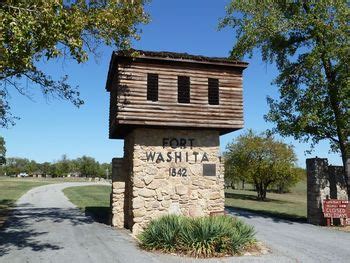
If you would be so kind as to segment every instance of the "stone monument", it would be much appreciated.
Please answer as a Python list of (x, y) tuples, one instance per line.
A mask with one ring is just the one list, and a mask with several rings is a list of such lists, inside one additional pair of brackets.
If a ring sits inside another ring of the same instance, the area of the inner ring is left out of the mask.
[(344, 167), (340, 166), (336, 166), (328, 165), (328, 159), (324, 158), (314, 158), (306, 159), (307, 179), (307, 219), (309, 223), (317, 225), (325, 225), (326, 221), (323, 214), (323, 200), (329, 199), (348, 200), (346, 183), (344, 179)]
[(129, 228), (136, 236), (153, 219), (162, 215), (171, 213), (194, 217), (210, 215), (216, 213), (224, 213), (224, 179), (223, 162), (220, 157), (219, 140), (220, 135), (240, 129), (243, 124), (242, 72), (247, 67), (247, 63), (225, 59), (191, 55), (182, 53), (139, 51), (126, 51), (114, 52), (111, 59), (106, 87), (110, 95), (110, 139), (124, 139), (124, 158), (113, 158), (111, 206), (112, 212), (112, 225), (118, 228)]

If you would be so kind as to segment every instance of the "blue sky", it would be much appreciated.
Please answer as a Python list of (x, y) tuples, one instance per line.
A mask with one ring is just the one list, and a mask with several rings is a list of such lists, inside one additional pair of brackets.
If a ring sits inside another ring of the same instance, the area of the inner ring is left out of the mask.
[[(56, 79), (65, 74), (69, 74), (69, 83), (78, 86), (85, 103), (79, 110), (71, 104), (62, 100), (45, 99), (35, 86), (31, 86), (32, 100), (13, 92), (10, 100), (13, 114), (22, 118), (14, 126), (8, 129), (0, 129), (0, 134), (6, 139), (7, 157), (25, 157), (41, 162), (58, 160), (63, 154), (67, 154), (69, 158), (75, 158), (85, 154), (93, 157), (102, 162), (109, 162), (112, 158), (123, 154), (123, 140), (108, 140), (108, 117), (109, 95), (105, 90), (105, 85), (110, 56), (113, 48), (107, 47), (100, 47), (101, 56), (96, 59), (92, 57), (87, 64), (79, 65), (71, 60), (52, 61), (39, 65)], [(218, 20), (225, 15), (225, 5), (230, 1), (179, 0), (175, 1), (165, 0), (154, 0), (146, 7), (152, 18), (151, 23), (142, 27), (141, 41), (134, 42), (134, 48), (147, 50), (183, 52), (208, 56), (227, 56), (235, 40), (233, 29), (217, 30)], [(274, 126), (264, 121), (263, 116), (268, 110), (266, 99), (267, 95), (278, 97), (277, 88), (270, 83), (277, 74), (275, 66), (261, 62), (261, 56), (257, 53), (252, 59), (244, 59), (251, 64), (244, 72), (244, 107), (245, 129), (241, 131), (228, 134), (221, 137), (221, 149), (225, 150), (225, 145), (249, 127), (259, 132)], [(290, 138), (283, 138), (285, 142), (294, 145), (300, 167), (305, 167), (305, 158), (316, 156), (329, 158), (330, 164), (341, 164), (341, 160), (338, 154), (330, 154), (328, 142), (319, 144), (312, 155), (304, 155), (305, 150), (309, 149), (309, 145), (299, 143)]]

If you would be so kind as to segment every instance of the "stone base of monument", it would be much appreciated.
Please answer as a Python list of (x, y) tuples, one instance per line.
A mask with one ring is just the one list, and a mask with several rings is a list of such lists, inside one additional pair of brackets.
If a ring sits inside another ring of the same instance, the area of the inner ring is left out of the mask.
[(219, 152), (219, 132), (212, 130), (187, 130), (165, 129), (137, 128), (127, 135), (124, 142), (124, 158), (113, 158), (111, 206), (112, 210), (112, 225), (118, 228), (129, 228), (135, 236), (139, 234), (151, 220), (165, 214), (179, 214), (192, 217), (206, 216), (224, 212), (224, 171)]
[[(306, 160), (307, 176), (307, 219), (310, 224), (321, 225), (326, 225), (327, 221), (324, 215), (324, 201), (330, 199), (344, 200), (348, 200), (347, 190), (346, 185), (344, 174), (344, 170), (342, 166), (336, 166), (328, 165), (328, 160), (325, 158), (319, 158), (311, 158)], [(335, 221), (340, 223), (339, 219), (335, 219)]]

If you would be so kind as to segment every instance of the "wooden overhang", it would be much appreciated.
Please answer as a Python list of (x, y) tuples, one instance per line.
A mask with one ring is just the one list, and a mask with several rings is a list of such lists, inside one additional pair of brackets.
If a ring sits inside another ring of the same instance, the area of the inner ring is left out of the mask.
[[(219, 130), (222, 135), (243, 128), (243, 109), (242, 72), (249, 64), (245, 62), (235, 61), (226, 58), (191, 55), (186, 53), (162, 52), (135, 50), (125, 51), (113, 52), (110, 62), (106, 85), (106, 90), (111, 93), (110, 106), (110, 138), (123, 139), (132, 129), (139, 127), (194, 129), (210, 129)], [(181, 104), (176, 101), (177, 91), (177, 76), (189, 76), (191, 80), (191, 102), (187, 104)], [(154, 73), (159, 75), (159, 101), (147, 101), (146, 97), (147, 87), (147, 73)], [(208, 89), (207, 85), (208, 78), (215, 78), (219, 80), (220, 86), (220, 105), (208, 105)]]

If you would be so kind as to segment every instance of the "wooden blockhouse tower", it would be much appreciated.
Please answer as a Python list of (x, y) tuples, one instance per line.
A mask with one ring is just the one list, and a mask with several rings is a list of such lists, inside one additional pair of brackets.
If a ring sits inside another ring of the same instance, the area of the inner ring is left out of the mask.
[(242, 71), (247, 67), (247, 63), (234, 61), (223, 58), (208, 57), (169, 52), (155, 52), (134, 50), (126, 52), (113, 52), (110, 64), (106, 88), (110, 95), (110, 138), (123, 139), (129, 131), (136, 127), (149, 127), (162, 128), (166, 127), (200, 129), (212, 129), (219, 130), (221, 135), (243, 128)]
[(111, 204), (112, 218), (112, 225), (119, 228), (128, 228), (136, 235), (145, 228), (150, 220), (159, 216), (173, 213), (194, 217), (222, 213), (224, 209), (224, 169), (220, 153), (219, 135), (234, 131), (243, 127), (242, 71), (247, 67), (247, 63), (233, 61), (223, 58), (216, 58), (168, 52), (155, 52), (133, 50), (112, 53), (106, 88), (110, 95), (110, 107), (109, 138), (114, 139), (124, 139), (124, 157), (113, 159)]

